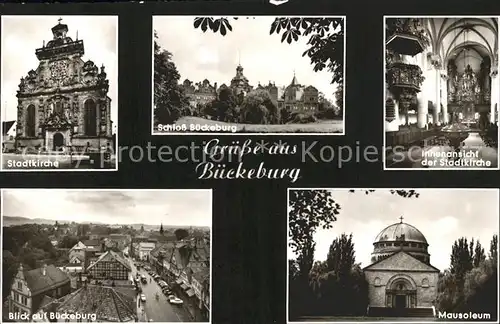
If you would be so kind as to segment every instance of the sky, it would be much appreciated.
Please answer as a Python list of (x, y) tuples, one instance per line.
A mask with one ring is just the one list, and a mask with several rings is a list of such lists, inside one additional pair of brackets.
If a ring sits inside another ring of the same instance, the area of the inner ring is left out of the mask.
[(233, 30), (224, 36), (209, 30), (205, 33), (200, 29), (195, 29), (193, 25), (195, 16), (155, 16), (153, 20), (153, 27), (157, 32), (161, 46), (173, 54), (173, 60), (181, 76), (181, 82), (187, 78), (195, 83), (208, 79), (212, 84), (216, 81), (219, 86), (223, 84), (228, 85), (235, 74), (239, 61), (244, 69), (243, 73), (254, 88), (260, 83), (266, 86), (270, 81), (275, 82), (276, 86), (288, 86), (291, 82), (295, 71), (298, 82), (303, 85), (313, 85), (329, 99), (334, 101), (333, 96), (336, 86), (331, 84), (333, 75), (325, 70), (318, 72), (314, 72), (309, 57), (302, 57), (303, 52), (308, 48), (307, 44), (308, 38), (303, 37), (291, 44), (281, 42), (281, 35), (275, 34), (269, 36), (270, 26), (276, 17), (265, 16), (253, 17), (241, 17), (237, 20), (229, 18)]
[(17, 115), (17, 101), (16, 94), (21, 77), (25, 77), (29, 70), (38, 68), (38, 61), (35, 54), (35, 50), (42, 47), (44, 41), (46, 43), (54, 38), (50, 29), (58, 23), (58, 19), (62, 18), (61, 23), (68, 25), (68, 36), (75, 40), (78, 31), (78, 39), (84, 41), (85, 55), (81, 58), (85, 61), (91, 60), (99, 67), (104, 64), (109, 82), (109, 90), (108, 95), (111, 99), (111, 118), (115, 126), (118, 120), (118, 16), (47, 16), (2, 16), (2, 32), (1, 71), (2, 75), (1, 98), (2, 120), (15, 120)]
[(168, 226), (211, 226), (212, 220), (212, 194), (210, 190), (109, 190), (105, 191), (93, 190), (24, 189), (9, 189), (3, 191), (3, 205), (2, 215), (14, 217), (39, 218), (80, 222), (98, 222), (110, 224), (142, 224), (157, 225), (161, 223)]
[[(399, 217), (403, 216), (403, 222), (414, 226), (423, 233), (429, 245), (430, 263), (442, 271), (449, 267), (451, 250), (454, 241), (463, 236), (469, 238), (479, 239), (487, 255), (492, 235), (498, 234), (499, 222), (499, 201), (498, 190), (456, 190), (442, 189), (436, 190), (416, 189), (420, 196), (416, 198), (404, 198), (396, 194), (392, 195), (389, 190), (379, 189), (367, 195), (361, 191), (350, 193), (346, 190), (333, 190), (333, 198), (342, 208), (332, 229), (326, 230), (319, 229), (314, 237), (316, 243), (315, 260), (326, 260), (329, 247), (334, 239), (344, 233), (353, 234), (356, 262), (362, 262), (362, 267), (369, 266), (373, 247), (373, 242), (379, 232), (389, 225), (400, 222)], [(293, 257), (292, 250), (288, 248), (289, 259)]]

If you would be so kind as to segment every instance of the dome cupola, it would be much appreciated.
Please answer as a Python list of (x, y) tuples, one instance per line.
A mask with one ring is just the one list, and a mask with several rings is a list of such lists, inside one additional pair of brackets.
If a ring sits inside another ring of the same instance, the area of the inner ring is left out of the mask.
[(424, 235), (415, 227), (407, 223), (403, 222), (403, 217), (400, 217), (400, 222), (391, 225), (383, 229), (376, 237), (373, 244), (374, 246), (374, 250), (372, 254), (372, 262), (376, 262), (389, 256), (397, 252), (402, 251), (406, 252), (423, 262), (428, 264), (430, 261), (430, 256), (428, 252), (428, 244)]

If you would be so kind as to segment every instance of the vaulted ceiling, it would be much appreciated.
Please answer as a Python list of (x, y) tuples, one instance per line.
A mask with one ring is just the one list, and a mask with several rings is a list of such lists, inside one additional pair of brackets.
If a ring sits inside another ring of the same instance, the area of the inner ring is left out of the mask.
[(425, 18), (423, 22), (425, 28), (430, 39), (432, 49), (435, 54), (439, 54), (442, 64), (447, 65), (450, 60), (454, 60), (459, 70), (462, 70), (467, 64), (471, 65), (473, 69), (477, 69), (484, 59), (490, 60), (493, 63), (498, 54), (498, 18)]

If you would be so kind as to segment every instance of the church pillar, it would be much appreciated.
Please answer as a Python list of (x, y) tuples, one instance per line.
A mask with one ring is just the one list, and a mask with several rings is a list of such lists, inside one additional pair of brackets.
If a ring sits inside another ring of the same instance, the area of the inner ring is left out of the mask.
[(498, 109), (499, 95), (498, 71), (497, 67), (492, 67), (491, 76), (491, 92), (490, 117), (490, 122), (494, 124), (496, 123), (496, 109)]
[[(428, 104), (427, 89), (428, 89), (427, 85), (429, 81), (425, 78), (421, 86), (421, 91), (417, 95), (417, 128), (425, 128), (427, 124)], [(425, 52), (420, 54), (421, 56), (421, 68), (424, 76), (427, 70), (427, 56)]]
[(45, 131), (45, 133), (44, 146), (46, 151), (50, 151), (53, 149), (49, 148), (49, 136), (48, 131)]
[(417, 110), (417, 124), (418, 128), (425, 128), (427, 123), (428, 103), (428, 101), (425, 92), (421, 91), (417, 96), (418, 107)]
[(435, 93), (434, 102), (433, 123), (438, 126), (440, 126), (441, 97), (440, 89), (441, 81), (441, 73), (440, 68), (441, 66), (439, 58), (436, 54), (433, 58), (432, 64), (434, 68), (434, 80), (435, 78), (434, 91)]
[(448, 109), (447, 103), (448, 103), (447, 85), (449, 77), (446, 75), (446, 71), (442, 71), (444, 72), (441, 75), (441, 89), (442, 93), (441, 94), (442, 108), (442, 121), (445, 125), (449, 122)]
[(101, 119), (102, 113), (102, 100), (98, 99), (100, 100), (96, 100), (96, 124), (97, 130), (96, 134), (99, 138), (101, 136), (102, 132), (101, 133), (102, 123), (102, 117)]

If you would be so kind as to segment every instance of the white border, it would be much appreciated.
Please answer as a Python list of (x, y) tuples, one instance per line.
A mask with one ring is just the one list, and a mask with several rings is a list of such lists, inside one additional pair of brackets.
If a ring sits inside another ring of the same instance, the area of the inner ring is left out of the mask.
[[(152, 15), (152, 61), (151, 94), (152, 92), (151, 101), (151, 135), (155, 136), (174, 135), (198, 135), (215, 136), (213, 135), (222, 136), (250, 136), (261, 135), (265, 136), (269, 135), (292, 136), (342, 136), (346, 135), (345, 127), (346, 113), (346, 108), (345, 104), (347, 79), (346, 78), (346, 53), (347, 37), (346, 26), (347, 16), (343, 15), (337, 16), (295, 16), (291, 15), (275, 16), (264, 16), (268, 17), (305, 18), (339, 18), (343, 19), (344, 35), (343, 71), (343, 106), (342, 133), (330, 133), (326, 132), (322, 133), (300, 133), (293, 132), (289, 133), (285, 132), (277, 133), (266, 132), (260, 133), (238, 132), (233, 133), (231, 132), (155, 132), (154, 127), (154, 43), (155, 17), (164, 17), (169, 15)], [(237, 15), (236, 17), (258, 17), (264, 15)]]
[[(4, 169), (3, 164), (3, 148), (0, 152), (0, 172), (111, 172), (118, 171), (119, 157), (118, 151), (119, 145), (119, 77), (120, 73), (119, 64), (119, 15), (66, 15), (64, 16), (50, 15), (48, 16), (60, 17), (82, 16), (113, 17), (115, 21), (116, 29), (116, 42), (115, 47), (116, 51), (117, 73), (116, 80), (117, 88), (116, 101), (114, 105), (117, 112), (117, 120), (112, 122), (112, 128), (116, 124), (115, 155), (115, 159), (116, 161), (114, 169), (95, 169), (91, 168), (79, 169), (74, 168), (48, 169), (43, 168), (29, 169), (19, 169), (15, 168)], [(16, 17), (20, 18), (42, 16), (46, 16), (48, 15), (1, 15), (1, 30), (0, 39), (3, 39), (4, 28), (3, 27), (5, 17)], [(4, 120), (0, 117), (1, 122), (0, 127), (0, 138), (3, 145), (3, 129), (2, 129)], [(3, 83), (3, 72), (0, 75), (0, 90)], [(3, 61), (0, 57), (0, 71), (3, 71)], [(0, 102), (0, 111), (2, 111), (3, 102)], [(111, 128), (112, 136), (114, 131)], [(110, 107), (111, 110), (114, 107)]]
[[(384, 15), (383, 18), (383, 58), (383, 93), (382, 103), (383, 107), (383, 158), (383, 171), (436, 171), (445, 170), (475, 171), (486, 170), (491, 171), (500, 170), (500, 165), (497, 164), (497, 168), (461, 168), (459, 167), (455, 168), (451, 167), (429, 168), (387, 168), (386, 163), (386, 120), (385, 122), (386, 114), (386, 106), (385, 102), (386, 98), (385, 94), (386, 90), (386, 32), (385, 23), (387, 18), (426, 18), (430, 19), (443, 18), (480, 18), (497, 19), (497, 30), (498, 28), (499, 16), (492, 15), (490, 16), (470, 16), (465, 15), (457, 16), (447, 16), (439, 15), (435, 16), (431, 15)], [(497, 40), (500, 39), (500, 28), (497, 32)], [(497, 147), (497, 161), (500, 157), (500, 152)], [(500, 131), (497, 135), (500, 140)], [(497, 43), (497, 51), (499, 46)], [(500, 92), (500, 89), (495, 90)]]
[[(289, 275), (288, 262), (289, 258), (288, 251), (290, 237), (289, 224), (289, 220), (290, 206), (289, 202), (291, 190), (325, 190), (338, 191), (359, 190), (414, 190), (422, 192), (423, 191), (497, 191), (497, 197), (500, 201), (500, 189), (496, 188), (396, 188), (398, 187), (390, 188), (329, 188), (289, 188), (287, 190), (287, 230), (287, 239), (286, 246), (287, 250), (286, 255), (286, 286), (285, 290), (286, 296), (286, 323), (289, 324), (293, 323), (310, 324), (321, 324), (342, 323), (346, 324), (359, 323), (374, 323), (379, 324), (384, 323), (388, 324), (425, 323), (431, 324), (432, 323), (441, 322), (436, 318), (432, 321), (422, 321), (418, 322), (414, 320), (404, 321), (365, 321), (355, 320), (351, 321), (307, 322), (298, 322), (289, 320)], [(490, 321), (455, 321), (443, 320), (442, 323), (450, 322), (466, 324), (475, 323), (482, 323), (486, 324), (493, 323), (498, 323), (498, 319), (496, 322)], [(500, 297), (500, 285), (497, 280), (497, 296)], [(498, 230), (499, 226), (497, 216), (497, 223), (493, 230)], [(497, 317), (500, 310), (500, 304), (497, 304)], [(497, 266), (499, 266), (500, 262), (497, 261)], [(500, 212), (497, 208), (497, 214)], [(497, 277), (500, 278), (500, 272)]]
[[(68, 189), (56, 188), (58, 189), (48, 188), (44, 189), (36, 188), (2, 188), (0, 191), (0, 220), (1, 224), (0, 235), (1, 239), (0, 246), (1, 248), (0, 255), (3, 261), (3, 221), (4, 191), (12, 190), (24, 191), (22, 190), (37, 191), (43, 191), (47, 190), (52, 191), (92, 191), (96, 192), (100, 191), (111, 192), (109, 191), (128, 192), (133, 191), (178, 192), (182, 192), (205, 191), (210, 192), (210, 206), (209, 206), (211, 214), (210, 235), (210, 260), (209, 264), (210, 280), (210, 287), (209, 291), (210, 295), (209, 316), (208, 322), (183, 322), (186, 323), (201, 323), (210, 324), (212, 323), (213, 295), (213, 260), (212, 256), (213, 248), (213, 228), (214, 218), (213, 201), (214, 197), (213, 193), (213, 189), (78, 189), (72, 188)], [(176, 324), (180, 322), (155, 322), (153, 323)], [(0, 321), (3, 317), (3, 306), (0, 310)], [(0, 290), (2, 289), (3, 281), (2, 279), (0, 282)], [(145, 322), (135, 322), (138, 323), (147, 323)], [(3, 279), (3, 272), (2, 277)]]

